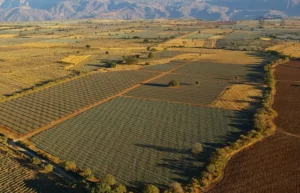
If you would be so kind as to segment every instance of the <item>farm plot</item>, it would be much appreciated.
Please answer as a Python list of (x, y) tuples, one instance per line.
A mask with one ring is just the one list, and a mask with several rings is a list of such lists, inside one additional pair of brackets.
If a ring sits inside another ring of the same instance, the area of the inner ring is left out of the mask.
[(157, 73), (137, 71), (128, 71), (124, 72), (120, 71), (121, 72), (97, 73), (85, 76), (84, 77), (37, 92), (9, 101), (0, 104), (0, 125), (6, 128), (11, 129), (17, 133), (24, 134), (72, 113), (82, 108), (97, 102), (108, 97), (116, 94), (128, 88), (146, 80), (155, 75)]
[(1, 192), (26, 192), (31, 193), (35, 192), (35, 191), (26, 185), (25, 181), (28, 180), (33, 179), (36, 173), (33, 171), (21, 166), (15, 159), (9, 156), (6, 156), (5, 153), (0, 150), (0, 172), (0, 186)]
[(278, 133), (244, 151), (239, 153), (230, 160), (226, 168), (224, 177), (222, 181), (211, 189), (208, 193), (222, 193), (220, 192), (229, 193), (256, 193), (269, 192), (271, 193), (276, 192), (285, 193), (300, 192), (299, 180), (300, 166), (300, 155), (299, 157), (300, 141), (298, 138), (290, 137), (280, 133)]
[(175, 73), (179, 73), (190, 74), (207, 76), (224, 77), (231, 79), (241, 79), (249, 81), (261, 81), (263, 77), (263, 70), (262, 65), (240, 65), (221, 63), (211, 61), (207, 60), (209, 61), (197, 61), (176, 70)]
[(226, 90), (217, 100), (213, 102), (212, 106), (215, 107), (228, 109), (237, 110), (249, 109), (256, 110), (257, 106), (262, 98), (263, 92), (263, 86), (259, 84), (235, 84), (237, 85), (233, 85), (227, 89)]
[[(216, 99), (223, 90), (231, 84), (231, 81), (222, 79), (222, 81), (216, 78), (179, 74), (170, 74), (165, 76), (151, 82), (143, 85), (127, 93), (126, 92), (126, 96), (131, 97), (144, 98), (149, 99), (169, 101), (176, 102), (193, 104), (198, 105), (209, 104)], [(179, 84), (180, 82), (180, 87), (174, 88), (168, 87), (168, 83), (172, 80), (176, 80)], [(195, 83), (198, 81), (198, 84)]]
[(283, 64), (277, 66), (275, 72), (275, 76), (276, 76), (278, 80), (283, 81), (288, 81), (286, 80), (295, 81), (300, 81), (300, 62), (298, 61), (290, 61), (290, 62)]
[(154, 55), (154, 59), (157, 59), (170, 58), (183, 54), (186, 54), (187, 52), (178, 51), (174, 51), (164, 50), (165, 51), (155, 52)]
[[(249, 115), (245, 113), (230, 110), (201, 107), (159, 101), (143, 100), (120, 97), (112, 100), (97, 107), (83, 113), (78, 116), (33, 137), (30, 140), (34, 142), (38, 148), (62, 159), (67, 160), (74, 160), (80, 168), (90, 168), (95, 173), (97, 177), (109, 174), (115, 175), (119, 182), (134, 185), (138, 183), (151, 183), (165, 185), (174, 180), (181, 182), (187, 180), (194, 175), (198, 175), (203, 165), (209, 157), (208, 155), (217, 148), (233, 140), (248, 129), (249, 123)], [(193, 157), (190, 153), (191, 146), (197, 142), (204, 144), (204, 153), (199, 157)]]
[[(182, 64), (182, 61), (172, 61), (172, 62), (165, 64), (152, 65), (146, 66), (140, 70), (144, 71), (154, 71), (165, 72), (177, 67), (178, 65)], [(186, 62), (185, 60), (184, 62)]]

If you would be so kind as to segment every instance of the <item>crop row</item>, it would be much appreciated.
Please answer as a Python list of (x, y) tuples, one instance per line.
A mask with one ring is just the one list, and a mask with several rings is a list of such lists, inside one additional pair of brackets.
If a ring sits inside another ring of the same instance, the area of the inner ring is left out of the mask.
[[(157, 99), (169, 101), (185, 103), (204, 104), (209, 104), (217, 98), (223, 90), (231, 84), (230, 80), (221, 80), (221, 81), (216, 78), (199, 76), (192, 75), (178, 74), (169, 74), (142, 86), (131, 91), (125, 94), (128, 96), (132, 96), (150, 99)], [(181, 85), (177, 88), (172, 88), (168, 87), (168, 83), (172, 80), (175, 80)]]
[[(219, 144), (221, 146), (231, 140), (235, 140), (231, 136), (238, 136), (243, 130), (239, 129), (239, 125), (243, 123), (244, 129), (247, 129), (248, 119), (248, 115), (239, 112), (221, 109), (216, 109), (205, 107), (198, 107), (187, 105), (163, 102), (126, 98), (120, 97), (83, 113), (51, 129), (41, 133), (31, 138), (37, 147), (53, 155), (65, 160), (74, 160), (79, 167), (92, 169), (98, 177), (109, 173), (115, 176), (120, 182), (132, 184), (136, 184), (141, 182), (150, 183), (166, 184), (173, 179), (187, 180), (198, 172), (200, 168), (190, 168), (190, 164), (201, 165), (208, 157), (201, 160), (188, 161), (186, 158), (191, 156), (190, 151), (191, 146), (197, 142), (205, 144), (205, 153), (212, 151), (210, 145)], [(226, 138), (231, 135), (230, 139)]]
[(124, 72), (95, 73), (72, 81), (49, 88), (39, 92), (34, 93), (0, 104), (0, 124), (22, 134), (26, 133), (62, 117), (70, 114), (84, 107), (118, 93), (155, 75), (155, 73), (144, 72), (140, 71), (128, 71)]
[(4, 152), (0, 152), (0, 181), (0, 186), (1, 192), (27, 192), (25, 193), (35, 192), (34, 190), (26, 185), (25, 181), (33, 178), (35, 173), (23, 167), (15, 160), (9, 156), (5, 156)]

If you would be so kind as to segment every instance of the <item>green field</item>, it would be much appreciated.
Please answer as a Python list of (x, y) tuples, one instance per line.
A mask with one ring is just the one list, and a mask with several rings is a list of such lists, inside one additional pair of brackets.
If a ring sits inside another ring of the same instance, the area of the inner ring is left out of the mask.
[[(155, 101), (141, 100), (126, 98), (118, 98), (92, 109), (51, 129), (31, 138), (38, 148), (62, 159), (75, 161), (80, 168), (91, 168), (98, 177), (107, 174), (112, 174), (121, 182), (132, 185), (137, 185), (141, 183), (149, 183), (165, 185), (174, 180), (181, 182), (185, 182), (191, 177), (199, 174), (203, 165), (209, 157), (208, 155), (215, 149), (235, 140), (238, 135), (244, 132), (248, 129), (250, 117), (245, 113), (229, 110), (209, 108)], [(191, 156), (190, 149), (195, 142), (201, 142), (204, 146), (204, 152), (198, 157)]]

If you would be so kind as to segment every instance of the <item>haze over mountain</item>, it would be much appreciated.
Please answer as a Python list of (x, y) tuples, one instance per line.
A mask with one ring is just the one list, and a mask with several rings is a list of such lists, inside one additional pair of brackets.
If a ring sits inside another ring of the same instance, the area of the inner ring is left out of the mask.
[(278, 18), (290, 16), (300, 16), (300, 0), (0, 0), (0, 21), (24, 21), (41, 20), (64, 19), (91, 18), (120, 19), (142, 19), (165, 18), (195, 18), (207, 20), (231, 20), (254, 19), (261, 17), (276, 17)]

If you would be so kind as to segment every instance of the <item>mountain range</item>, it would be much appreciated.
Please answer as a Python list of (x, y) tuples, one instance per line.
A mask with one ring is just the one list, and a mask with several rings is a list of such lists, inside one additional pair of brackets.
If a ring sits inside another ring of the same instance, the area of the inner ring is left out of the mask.
[(263, 17), (268, 18), (283, 18), (293, 16), (300, 16), (300, 0), (0, 0), (0, 21), (23, 21), (46, 20), (59, 20), (70, 19), (91, 18), (114, 19), (143, 19), (166, 18), (194, 18), (206, 20), (236, 20), (255, 19)]

